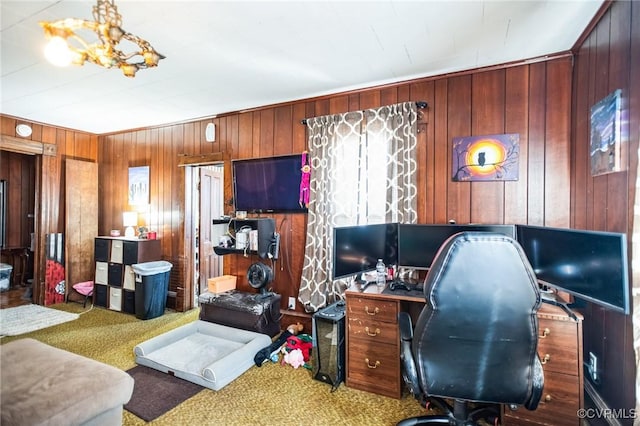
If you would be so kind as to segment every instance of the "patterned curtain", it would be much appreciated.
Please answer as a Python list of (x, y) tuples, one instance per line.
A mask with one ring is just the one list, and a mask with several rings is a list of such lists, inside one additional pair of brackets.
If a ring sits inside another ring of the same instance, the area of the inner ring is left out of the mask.
[(298, 297), (307, 312), (311, 313), (343, 297), (349, 281), (331, 279), (334, 227), (360, 224), (394, 222), (415, 223), (417, 219), (416, 197), (417, 191), (416, 178), (417, 112), (415, 103), (408, 102), (371, 110), (325, 116), (307, 119), (309, 156), (312, 172), (305, 252), (300, 291)]

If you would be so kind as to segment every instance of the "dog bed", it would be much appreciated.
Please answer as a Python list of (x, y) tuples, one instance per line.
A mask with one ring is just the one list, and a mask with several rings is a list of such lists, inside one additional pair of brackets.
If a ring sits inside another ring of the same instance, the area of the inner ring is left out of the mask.
[(218, 324), (197, 320), (141, 343), (133, 348), (137, 364), (146, 366), (214, 390), (219, 390), (238, 377), (253, 365), (255, 354), (263, 348), (271, 344), (271, 338), (265, 334), (242, 330)]

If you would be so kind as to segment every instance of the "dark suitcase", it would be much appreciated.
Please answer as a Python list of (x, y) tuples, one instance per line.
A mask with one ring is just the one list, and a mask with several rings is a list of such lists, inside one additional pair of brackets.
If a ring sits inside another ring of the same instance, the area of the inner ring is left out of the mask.
[(273, 337), (281, 332), (280, 323), (280, 304), (281, 296), (277, 294), (262, 295), (257, 293), (248, 293), (234, 290), (218, 294), (205, 292), (199, 296), (200, 308), (199, 319), (210, 322), (265, 334)]

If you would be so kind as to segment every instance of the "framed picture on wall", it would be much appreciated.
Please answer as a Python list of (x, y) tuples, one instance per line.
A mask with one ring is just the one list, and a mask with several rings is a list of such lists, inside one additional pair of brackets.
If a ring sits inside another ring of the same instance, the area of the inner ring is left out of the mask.
[(129, 167), (128, 184), (128, 205), (144, 205), (149, 204), (150, 200), (149, 187), (149, 166), (141, 166), (137, 167)]
[(617, 89), (606, 97), (598, 102), (591, 108), (590, 117), (591, 126), (590, 133), (590, 149), (591, 171), (592, 176), (596, 176), (609, 173), (621, 171), (622, 164), (621, 157), (621, 90)]
[(518, 181), (519, 173), (519, 134), (500, 134), (493, 135), (457, 137), (453, 138), (452, 151), (452, 180), (457, 182), (470, 181)]

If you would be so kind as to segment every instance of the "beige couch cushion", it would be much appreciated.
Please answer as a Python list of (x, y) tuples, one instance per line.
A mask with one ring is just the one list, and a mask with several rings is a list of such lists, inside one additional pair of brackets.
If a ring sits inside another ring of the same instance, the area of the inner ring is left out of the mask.
[(28, 338), (14, 341), (0, 346), (0, 408), (2, 425), (63, 425), (96, 423), (91, 421), (97, 417), (104, 418), (103, 414), (128, 402), (132, 395), (134, 380), (129, 374), (116, 368), (73, 353), (49, 346), (36, 340)]

